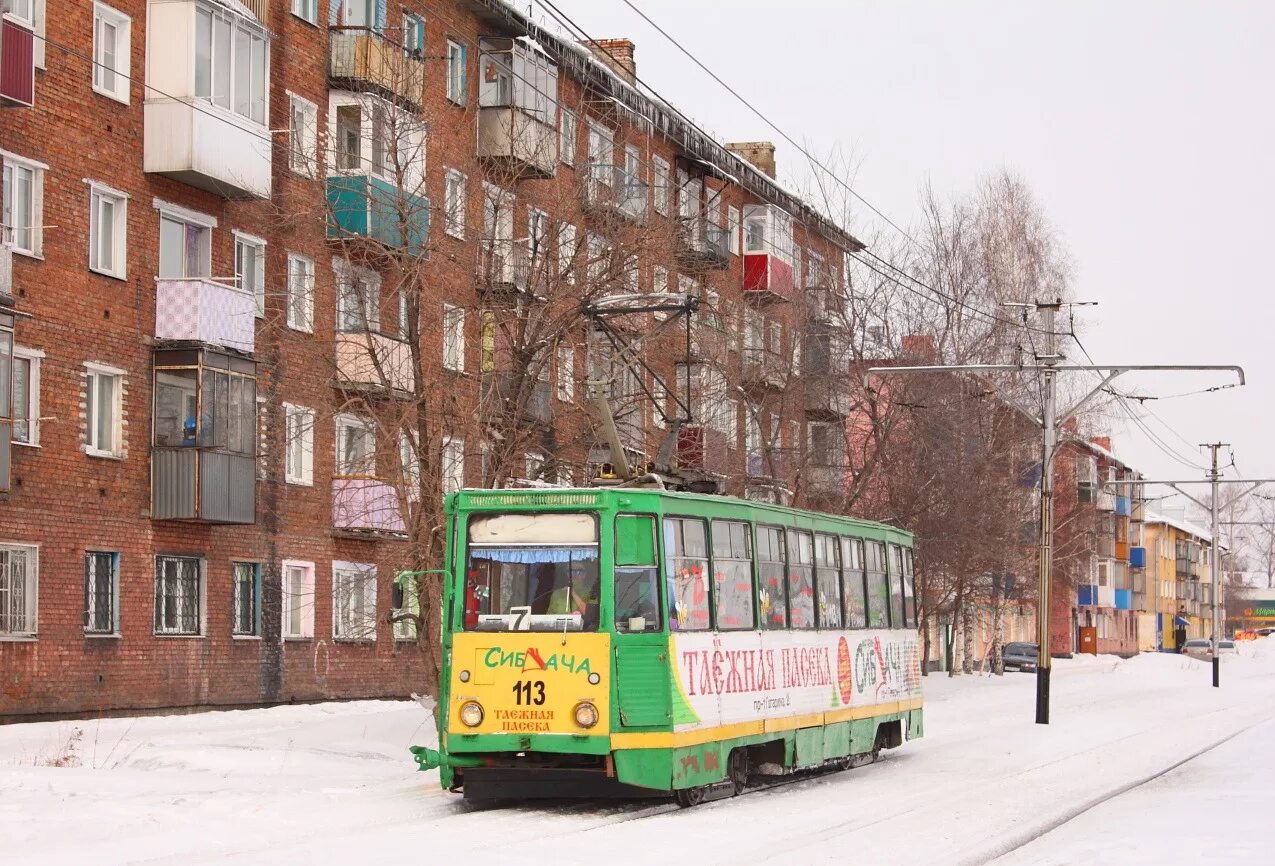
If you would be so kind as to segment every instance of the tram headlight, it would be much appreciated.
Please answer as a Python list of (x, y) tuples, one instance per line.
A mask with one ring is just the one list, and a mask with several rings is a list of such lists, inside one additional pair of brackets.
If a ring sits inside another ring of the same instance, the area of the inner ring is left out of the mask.
[(460, 706), (459, 717), (462, 723), (471, 728), (479, 726), (482, 722), (484, 717), (484, 713), (480, 704), (475, 701), (467, 701)]
[(592, 672), (587, 676), (588, 682), (592, 685), (598, 685), (600, 682), (600, 675), (596, 672)]
[(460, 682), (464, 683), (468, 683), (470, 679), (470, 672), (467, 670), (461, 670), (458, 674), (458, 678)]
[(595, 705), (588, 701), (582, 701), (575, 706), (574, 713), (575, 723), (582, 728), (592, 728), (599, 722), (599, 716), (598, 711)]

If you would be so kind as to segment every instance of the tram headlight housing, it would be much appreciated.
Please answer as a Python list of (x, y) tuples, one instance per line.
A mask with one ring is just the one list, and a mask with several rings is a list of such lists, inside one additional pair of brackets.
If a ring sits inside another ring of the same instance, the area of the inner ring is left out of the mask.
[(458, 680), (462, 683), (468, 683), (470, 679), (470, 672), (467, 670), (461, 670), (458, 674)]
[(582, 701), (575, 706), (574, 711), (574, 718), (576, 723), (579, 727), (587, 729), (595, 726), (599, 720), (599, 714), (597, 708), (592, 702), (586, 701)]
[(460, 708), (459, 713), (459, 717), (462, 723), (471, 728), (479, 726), (482, 722), (484, 717), (484, 713), (480, 704), (476, 701), (471, 700), (463, 703)]

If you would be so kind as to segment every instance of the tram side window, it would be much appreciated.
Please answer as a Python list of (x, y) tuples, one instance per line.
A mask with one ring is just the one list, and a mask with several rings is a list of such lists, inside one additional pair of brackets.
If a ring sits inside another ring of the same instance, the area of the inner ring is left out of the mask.
[(840, 581), (840, 548), (836, 537), (816, 534), (815, 539), (815, 559), (818, 627), (828, 629), (840, 629), (843, 623)]
[(914, 628), (918, 627), (919, 623), (914, 588), (913, 561), (913, 551), (909, 549), (903, 549), (903, 586), (904, 598), (908, 619), (908, 624)]
[(669, 604), (669, 622), (671, 630), (708, 630), (710, 626), (710, 609), (706, 529), (704, 520), (685, 518), (665, 518), (665, 562)]
[(760, 590), (759, 603), (762, 627), (768, 629), (786, 629), (788, 625), (785, 567), (784, 535), (780, 528), (759, 526), (757, 530), (757, 555)]
[(888, 612), (890, 599), (887, 580), (884, 543), (869, 540), (865, 546), (867, 599), (868, 605), (868, 628), (889, 628)]
[(806, 629), (815, 627), (815, 608), (813, 570), (813, 555), (812, 542), (810, 533), (793, 530), (788, 530), (788, 541), (789, 565), (788, 572), (789, 622), (792, 629)]
[(845, 627), (851, 629), (865, 628), (867, 624), (864, 581), (864, 563), (863, 540), (855, 538), (841, 538), (843, 570), (843, 596), (845, 620)]
[(905, 596), (903, 589), (904, 579), (903, 550), (901, 546), (891, 544), (888, 549), (890, 558), (889, 563), (890, 600), (891, 619), (896, 628), (905, 628), (908, 623)]
[(615, 519), (614, 619), (617, 632), (646, 632), (659, 631), (661, 627), (659, 609), (655, 530), (655, 517), (647, 515), (618, 515)]
[(714, 598), (716, 622), (718, 630), (752, 629), (754, 625), (752, 583), (752, 562), (749, 526), (744, 522), (712, 521), (712, 546), (714, 577)]

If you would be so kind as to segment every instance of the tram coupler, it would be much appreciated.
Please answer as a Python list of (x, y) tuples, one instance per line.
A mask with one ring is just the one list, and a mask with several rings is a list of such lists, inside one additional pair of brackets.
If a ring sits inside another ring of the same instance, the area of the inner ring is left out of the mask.
[(418, 765), (418, 771), (426, 771), (438, 768), (443, 764), (445, 759), (443, 754), (440, 750), (436, 750), (420, 746), (411, 746), (409, 749)]

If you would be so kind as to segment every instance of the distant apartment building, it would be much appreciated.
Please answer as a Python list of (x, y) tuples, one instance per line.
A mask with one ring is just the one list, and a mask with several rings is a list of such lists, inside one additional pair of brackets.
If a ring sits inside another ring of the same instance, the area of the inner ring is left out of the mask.
[[(607, 453), (581, 403), (588, 379), (605, 378), (633, 461), (651, 460), (675, 420), (678, 459), (719, 479), (727, 492), (765, 498), (801, 487), (791, 476), (803, 462), (809, 490), (839, 485), (838, 435), (850, 410), (831, 353), (855, 239), (775, 180), (774, 147), (764, 142), (723, 145), (668, 104), (638, 92), (633, 44), (620, 39), (585, 46), (544, 29), (502, 0), (0, 0), (0, 156), (4, 227), (0, 247), (0, 715), (409, 695), (428, 679), (413, 622), (390, 620), (412, 606), (409, 540), (422, 505), (400, 482), (427, 452), (442, 470), (444, 490), (510, 482), (582, 484)], [(657, 338), (664, 312), (615, 323), (627, 341), (649, 332), (643, 366), (602, 345), (578, 301), (634, 294), (695, 297), (691, 326)], [(564, 297), (578, 302), (545, 347), (517, 343), (523, 324), (560, 314)], [(405, 430), (404, 407), (424, 392), (432, 422)], [(499, 450), (515, 450), (516, 469), (492, 470)]]
[(1212, 539), (1210, 531), (1179, 515), (1147, 511), (1144, 527), (1146, 595), (1139, 638), (1143, 649), (1175, 651), (1188, 639), (1211, 637), (1213, 630), (1214, 598), (1210, 562)]

